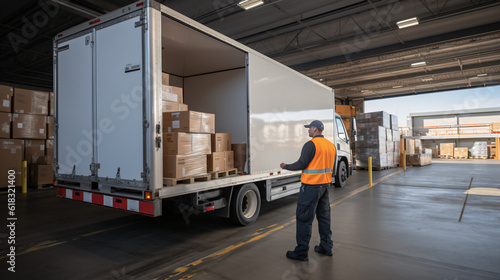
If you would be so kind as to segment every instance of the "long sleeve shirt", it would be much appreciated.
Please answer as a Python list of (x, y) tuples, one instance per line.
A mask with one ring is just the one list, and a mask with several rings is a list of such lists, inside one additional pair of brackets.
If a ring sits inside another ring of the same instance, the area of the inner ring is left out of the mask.
[[(315, 144), (311, 141), (307, 141), (304, 145), (301, 152), (300, 158), (294, 163), (290, 164), (286, 164), (283, 168), (284, 169), (292, 171), (303, 170), (306, 168), (313, 159), (315, 155), (316, 151)], [(325, 137), (322, 135), (317, 135), (319, 136), (314, 136), (317, 137)]]

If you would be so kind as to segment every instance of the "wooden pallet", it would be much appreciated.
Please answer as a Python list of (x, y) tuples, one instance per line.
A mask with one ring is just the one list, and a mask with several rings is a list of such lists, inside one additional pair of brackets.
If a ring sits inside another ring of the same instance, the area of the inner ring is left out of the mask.
[(469, 159), (488, 159), (487, 155), (486, 157), (471, 157), (473, 156), (469, 157)]
[(469, 157), (454, 157), (454, 159), (466, 159)]
[(211, 179), (211, 175), (209, 174), (205, 174), (201, 175), (191, 176), (180, 178), (163, 178), (163, 185), (168, 186), (176, 186), (182, 184), (192, 184), (196, 182), (210, 181)]
[(439, 158), (446, 159), (452, 159), (455, 158), (451, 155), (439, 155)]
[(232, 168), (232, 169), (221, 171), (213, 172), (209, 173), (211, 174), (211, 179), (216, 179), (224, 177), (232, 176), (237, 175), (237, 171), (239, 171), (235, 168)]

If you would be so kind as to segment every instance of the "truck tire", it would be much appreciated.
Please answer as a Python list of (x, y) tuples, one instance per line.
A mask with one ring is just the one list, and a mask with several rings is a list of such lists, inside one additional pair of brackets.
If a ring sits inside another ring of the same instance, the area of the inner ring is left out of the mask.
[(236, 225), (245, 226), (254, 222), (257, 218), (259, 214), (261, 205), (261, 199), (259, 190), (255, 184), (246, 184), (241, 186), (234, 188), (233, 193), (231, 198), (230, 213), (230, 221)]
[(335, 181), (334, 186), (340, 188), (344, 187), (347, 180), (348, 173), (345, 161), (341, 160), (338, 163), (338, 168), (337, 172), (335, 176)]

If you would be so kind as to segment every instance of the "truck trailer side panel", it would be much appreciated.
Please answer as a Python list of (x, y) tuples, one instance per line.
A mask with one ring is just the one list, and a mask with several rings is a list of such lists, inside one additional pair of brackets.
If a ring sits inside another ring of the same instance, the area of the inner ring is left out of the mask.
[(321, 121), (325, 124), (324, 136), (334, 143), (334, 97), (332, 89), (316, 82), (272, 60), (253, 53), (249, 53), (248, 73), (249, 79), (250, 157), (250, 174), (278, 171), (280, 162), (294, 162), (299, 158), (302, 147), (310, 138), (304, 125), (316, 119)]

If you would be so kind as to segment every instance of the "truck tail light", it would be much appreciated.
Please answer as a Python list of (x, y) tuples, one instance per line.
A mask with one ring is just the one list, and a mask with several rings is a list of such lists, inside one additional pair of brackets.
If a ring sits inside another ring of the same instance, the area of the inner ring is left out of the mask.
[(150, 200), (152, 200), (152, 193), (150, 192), (145, 192), (145, 199)]

